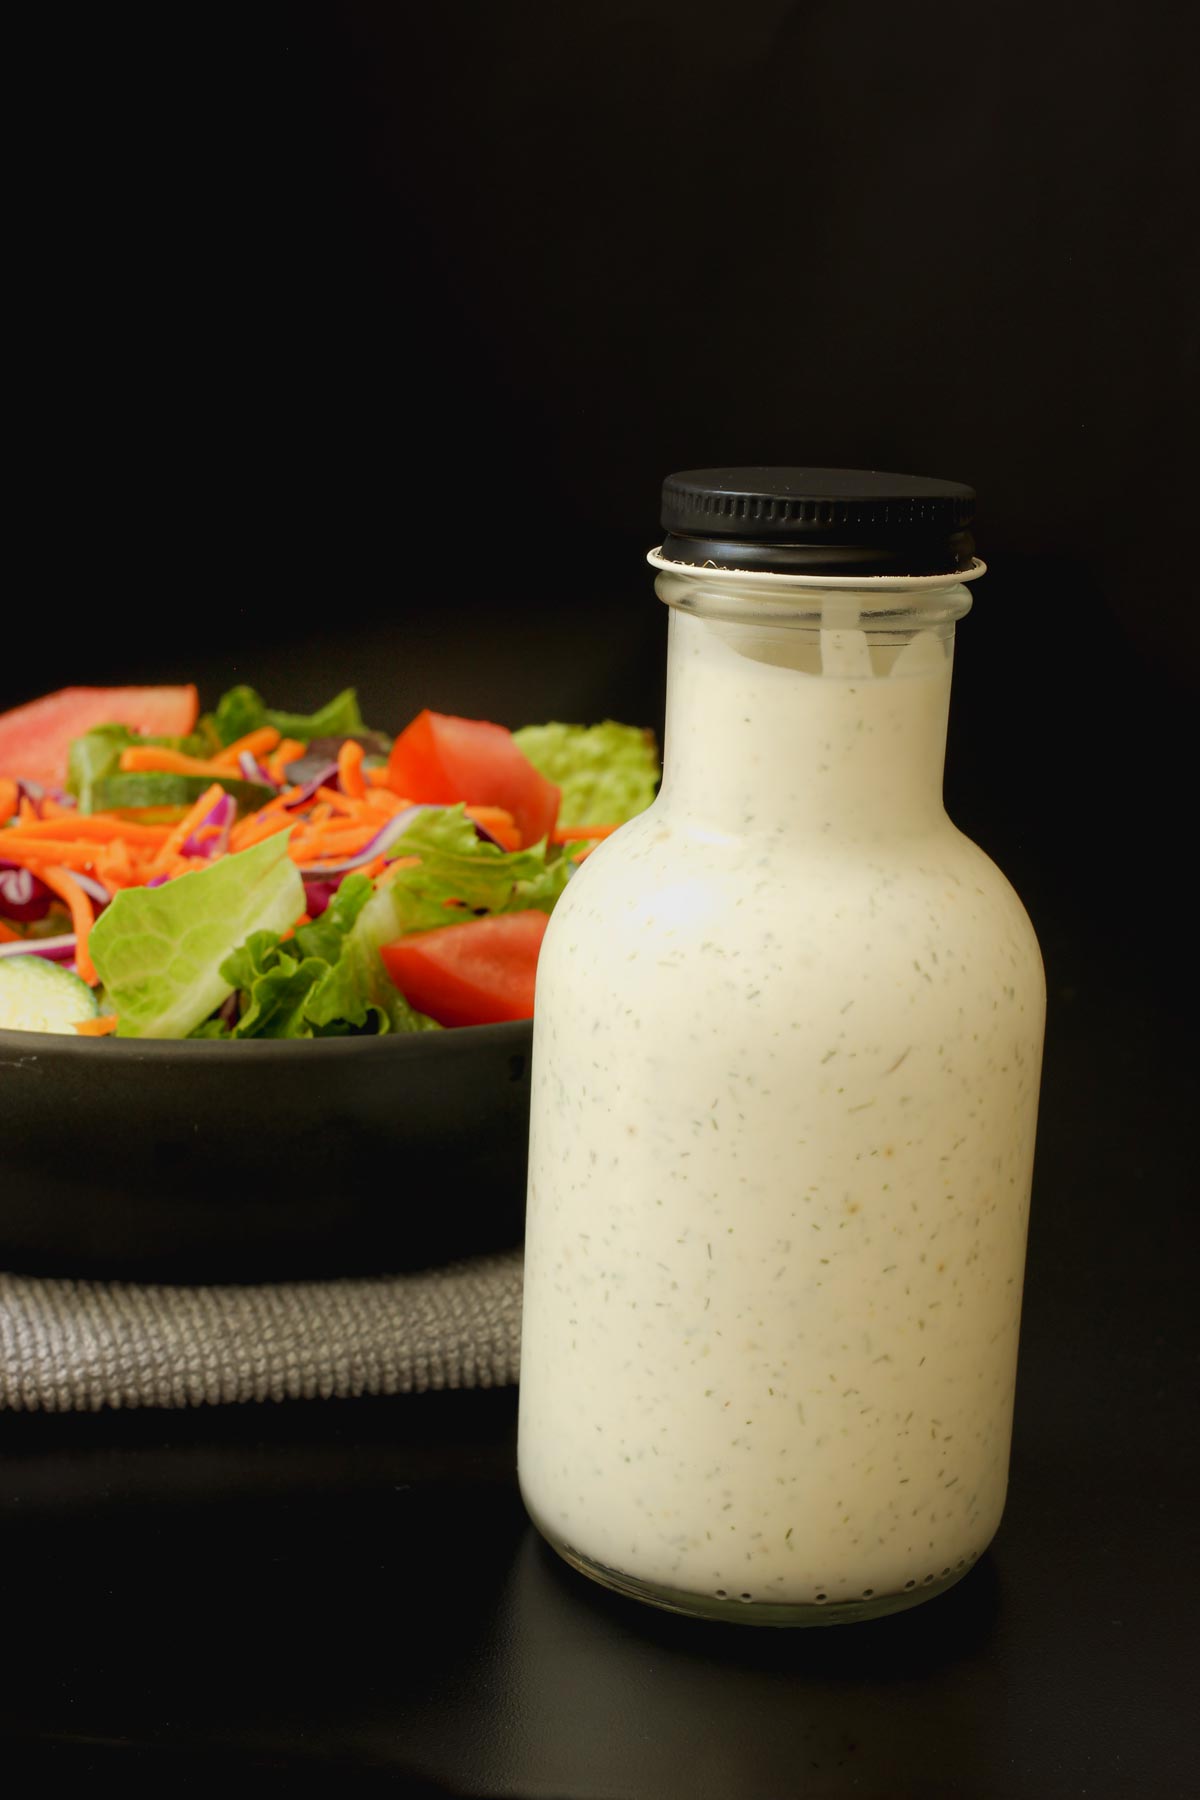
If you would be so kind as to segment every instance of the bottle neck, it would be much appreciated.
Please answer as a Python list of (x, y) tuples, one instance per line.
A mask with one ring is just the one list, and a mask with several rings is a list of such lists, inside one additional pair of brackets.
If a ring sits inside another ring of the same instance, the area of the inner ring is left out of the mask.
[(662, 807), (681, 818), (734, 835), (807, 837), (861, 844), (930, 832), (945, 823), (942, 793), (954, 626), (943, 614), (933, 625), (863, 629), (856, 610), (827, 606), (821, 622), (804, 625), (707, 617), (672, 606)]

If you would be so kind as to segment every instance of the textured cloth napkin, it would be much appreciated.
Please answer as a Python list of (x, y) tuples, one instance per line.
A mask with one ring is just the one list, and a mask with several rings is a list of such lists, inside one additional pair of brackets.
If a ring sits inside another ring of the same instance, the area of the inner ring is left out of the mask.
[(516, 1251), (410, 1275), (252, 1286), (179, 1287), (0, 1275), (0, 1408), (57, 1411), (354, 1396), (508, 1384), (518, 1380), (522, 1260)]

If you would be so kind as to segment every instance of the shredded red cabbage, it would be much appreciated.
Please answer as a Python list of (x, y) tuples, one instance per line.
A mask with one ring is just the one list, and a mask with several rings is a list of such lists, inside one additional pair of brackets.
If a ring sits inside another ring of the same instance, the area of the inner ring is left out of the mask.
[(25, 924), (44, 918), (54, 900), (53, 892), (29, 870), (5, 860), (0, 862), (0, 915)]
[[(228, 849), (230, 833), (235, 820), (237, 811), (236, 803), (228, 793), (222, 792), (221, 796), (183, 844), (182, 853), (189, 856), (202, 856), (210, 858), (224, 854)], [(204, 827), (218, 827), (217, 833), (201, 838), (197, 835)]]
[(324, 878), (343, 875), (367, 863), (384, 852), (404, 834), (424, 807), (414, 806), (405, 809), (388, 820), (377, 834), (360, 850), (351, 857), (334, 863), (311, 865), (305, 870), (306, 878)]
[(241, 751), (238, 757), (239, 767), (243, 776), (246, 780), (278, 791), (278, 785), (264, 765), (249, 751)]
[(328, 907), (341, 882), (344, 877), (336, 877), (328, 879), (305, 880), (306, 910), (312, 919), (319, 917)]
[[(317, 793), (320, 788), (337, 779), (338, 767), (336, 761), (320, 764), (315, 773), (308, 778), (295, 796), (285, 802), (285, 808), (289, 810), (305, 805)], [(290, 765), (288, 770), (293, 769), (298, 765)]]
[(14, 942), (0, 943), (0, 957), (22, 954), (34, 954), (56, 962), (72, 962), (76, 952), (76, 938), (73, 933), (58, 936), (20, 939)]
[[(0, 860), (0, 915), (24, 923), (38, 921), (44, 917), (56, 899), (53, 893), (33, 872), (6, 860)], [(80, 872), (73, 872), (75, 881), (92, 900), (105, 907), (111, 899), (111, 894), (105, 886), (93, 877)]]
[(37, 781), (19, 777), (16, 782), (18, 798), (18, 806), (22, 797), (27, 798), (37, 811), (38, 817), (42, 817), (42, 801), (49, 799), (62, 806), (74, 809), (77, 803), (74, 797), (57, 787), (48, 787)]
[(285, 772), (290, 782), (307, 783), (320, 773), (324, 784), (326, 767), (331, 764), (336, 775), (338, 754), (346, 742), (353, 741), (361, 745), (366, 757), (385, 759), (391, 746), (390, 740), (380, 733), (366, 732), (352, 735), (319, 737), (310, 741), (302, 755), (286, 765)]
[(73, 871), (73, 877), (79, 887), (101, 906), (107, 905), (111, 900), (112, 896), (109, 890), (95, 878), (78, 871)]

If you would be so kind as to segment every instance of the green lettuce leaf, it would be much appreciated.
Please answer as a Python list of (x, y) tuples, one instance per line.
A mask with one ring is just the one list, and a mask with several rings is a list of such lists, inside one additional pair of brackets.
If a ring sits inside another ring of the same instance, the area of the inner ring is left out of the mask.
[(339, 968), (345, 980), (387, 1019), (389, 1029), (397, 1033), (440, 1029), (436, 1022), (415, 1011), (391, 981), (379, 953), (383, 945), (394, 941), (406, 928), (398, 921), (391, 886), (376, 891), (363, 909), (349, 935)]
[[(297, 959), (284, 948), (276, 948), (272, 953), (270, 965), (254, 978), (250, 990), (250, 1003), (234, 1029), (234, 1037), (294, 1038), (314, 1036), (313, 1027), (306, 1014), (309, 1001), (329, 971), (329, 965), (317, 958)], [(350, 1023), (365, 1024), (366, 1012), (360, 1005), (357, 1017)]]
[(254, 932), (280, 933), (304, 911), (304, 888), (298, 869), (287, 854), (287, 834), (281, 832), (248, 849), (154, 888), (142, 887), (120, 891), (99, 918), (90, 936), (91, 954), (111, 1006), (120, 1016), (120, 1036), (163, 1038), (187, 1036), (226, 1000), (234, 985), (222, 972), (222, 963)]
[(398, 934), (388, 902), (388, 889), (378, 891), (367, 905), (347, 943), (343, 964), (344, 978), (350, 981), (387, 1020), (390, 1031), (404, 1033), (441, 1029), (437, 1022), (416, 1011), (390, 980), (379, 954), (382, 945), (394, 941)]
[(202, 726), (210, 720), (220, 745), (224, 746), (267, 724), (265, 704), (257, 691), (247, 685), (238, 685), (222, 695), (215, 712), (201, 721)]
[(479, 838), (462, 805), (450, 808), (425, 808), (388, 851), (389, 859), (419, 857), (419, 864), (400, 870), (388, 884), (396, 917), (405, 921), (403, 930), (427, 929), (462, 921), (462, 914), (446, 913), (448, 902), (457, 902), (473, 913), (504, 913), (536, 908), (550, 913), (567, 880), (571, 866), (563, 855), (548, 857), (545, 845), (510, 852)]
[(367, 729), (360, 710), (355, 689), (347, 688), (314, 714), (304, 715), (267, 708), (267, 723), (279, 730), (282, 736), (297, 739), (306, 743), (316, 738), (352, 736), (365, 733)]
[(653, 801), (660, 774), (658, 751), (653, 734), (612, 720), (590, 727), (554, 723), (524, 727), (513, 734), (515, 742), (530, 762), (563, 791), (559, 818), (568, 827), (590, 824), (623, 823), (645, 809)]
[(240, 994), (240, 1016), (231, 1033), (234, 1037), (297, 1038), (437, 1027), (412, 1011), (401, 997), (384, 994), (378, 1000), (359, 955), (347, 953), (349, 935), (374, 892), (369, 878), (352, 874), (343, 882), (323, 915), (282, 943), (278, 932), (256, 931), (222, 963), (222, 975)]
[(341, 967), (368, 999), (387, 1013), (392, 1030), (430, 1029), (434, 1023), (413, 1012), (389, 979), (379, 954), (381, 947), (411, 932), (441, 928), (483, 913), (503, 913), (535, 908), (549, 913), (567, 881), (571, 866), (563, 855), (548, 856), (544, 846), (510, 853), (479, 838), (462, 805), (451, 808), (425, 808), (389, 852), (390, 858), (420, 856), (420, 863), (400, 870), (363, 905), (349, 936)]
[(239, 685), (222, 695), (215, 712), (201, 724), (210, 723), (221, 744), (226, 745), (264, 726), (274, 726), (282, 735), (306, 743), (318, 737), (342, 737), (364, 733), (366, 729), (358, 704), (356, 690), (347, 688), (314, 714), (304, 715), (269, 708), (255, 689), (246, 685)]

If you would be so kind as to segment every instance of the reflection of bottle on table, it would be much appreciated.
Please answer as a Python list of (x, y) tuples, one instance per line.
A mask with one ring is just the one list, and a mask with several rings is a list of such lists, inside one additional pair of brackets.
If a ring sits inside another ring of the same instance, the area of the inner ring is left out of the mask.
[[(1005, 878), (946, 818), (941, 788), (955, 621), (969, 609), (968, 489), (837, 471), (754, 471), (669, 481), (658, 591), (672, 608), (664, 784), (658, 801), (589, 858), (555, 912), (540, 959), (535, 1033), (520, 1446), (522, 1492), (539, 1528), (568, 1558), (610, 1584), (681, 1609), (784, 1624), (870, 1616), (929, 1596), (965, 1572), (996, 1531), (1005, 1496), (1044, 1010), (1042, 966), (1029, 920)], [(727, 493), (739, 486), (765, 494), (754, 518)]]

